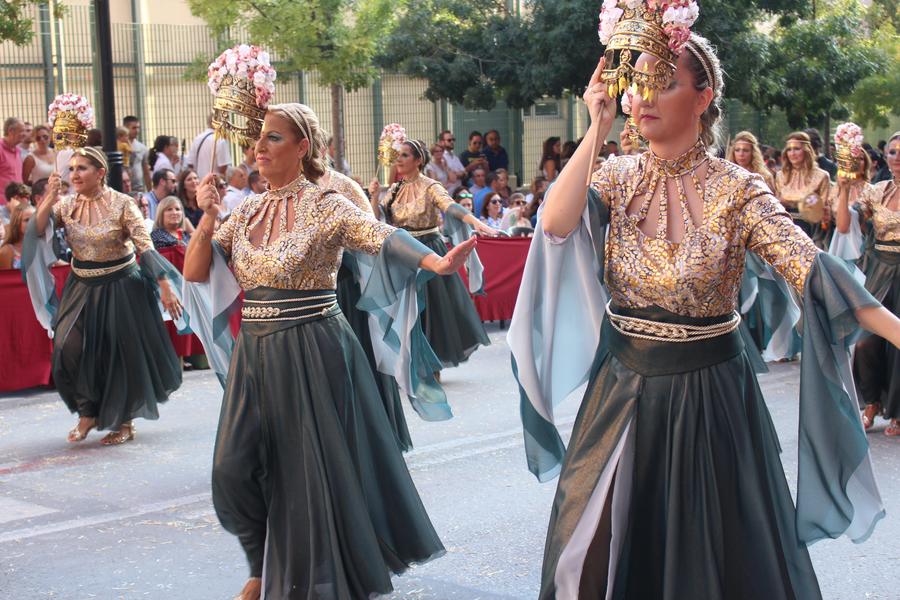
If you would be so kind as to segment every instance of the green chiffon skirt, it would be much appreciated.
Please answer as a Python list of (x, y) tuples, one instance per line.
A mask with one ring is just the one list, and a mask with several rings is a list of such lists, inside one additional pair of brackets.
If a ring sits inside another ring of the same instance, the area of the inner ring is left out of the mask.
[[(472, 300), (460, 276), (455, 273), (451, 275), (433, 277), (426, 283), (425, 296), (425, 308), (421, 318), (423, 330), (434, 351), (445, 367), (454, 367), (467, 360), (478, 347), (490, 345), (490, 341)], [(419, 237), (419, 241), (440, 256), (447, 255), (447, 248), (442, 238), (436, 234)]]
[(391, 376), (378, 371), (370, 337), (370, 330), (367, 313), (356, 308), (361, 296), (359, 285), (354, 279), (353, 272), (346, 264), (355, 259), (345, 251), (342, 264), (338, 271), (336, 293), (340, 308), (361, 345), (371, 368), (377, 388), (389, 420), (395, 433), (399, 448), (405, 452), (413, 447), (410, 434), (403, 410), (401, 397), (396, 380)]
[[(67, 407), (81, 416), (96, 418), (98, 429), (117, 430), (122, 424), (135, 418), (158, 419), (158, 407), (182, 382), (181, 364), (174, 351), (158, 307), (154, 282), (143, 275), (136, 263), (126, 268), (102, 277), (82, 278), (71, 272), (65, 284), (54, 324), (52, 375), (56, 386)], [(75, 261), (80, 268), (97, 268), (113, 266), (131, 260), (130, 256), (123, 260), (106, 263)]]
[[(224, 528), (238, 537), (248, 558), (251, 576), (262, 576), (265, 598), (355, 600), (392, 591), (390, 575), (445, 553), (414, 486), (384, 407), (368, 359), (356, 336), (337, 306), (320, 317), (297, 321), (255, 323), (243, 321), (232, 356), (215, 446), (212, 488), (214, 506)], [(271, 301), (326, 293), (259, 288), (246, 292), (246, 300)]]

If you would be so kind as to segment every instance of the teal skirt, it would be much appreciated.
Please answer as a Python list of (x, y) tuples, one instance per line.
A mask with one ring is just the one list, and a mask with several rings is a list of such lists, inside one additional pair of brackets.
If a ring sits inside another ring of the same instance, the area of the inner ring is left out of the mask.
[[(251, 576), (262, 576), (266, 598), (355, 600), (392, 591), (390, 575), (445, 553), (410, 476), (363, 349), (338, 306), (305, 320), (242, 323), (229, 370), (214, 453), (212, 488), (214, 507), (224, 528), (238, 537), (248, 558)], [(246, 292), (245, 302), (287, 302), (328, 293), (259, 288)]]
[[(71, 272), (65, 284), (54, 324), (52, 374), (56, 387), (68, 408), (83, 417), (95, 417), (98, 429), (118, 430), (121, 425), (135, 418), (158, 419), (158, 404), (166, 401), (171, 393), (180, 387), (182, 380), (181, 364), (174, 351), (158, 307), (154, 282), (146, 278), (136, 264), (102, 277), (82, 278)], [(124, 259), (107, 263), (74, 261), (76, 268), (95, 269), (113, 266), (132, 260), (132, 255)]]
[[(454, 367), (467, 360), (472, 353), (480, 346), (488, 346), (490, 342), (474, 304), (460, 276), (455, 273), (451, 275), (433, 277), (426, 283), (425, 294), (425, 307), (421, 319), (423, 330), (435, 353), (445, 367)], [(447, 248), (442, 238), (436, 234), (419, 237), (419, 241), (440, 256), (447, 255)]]

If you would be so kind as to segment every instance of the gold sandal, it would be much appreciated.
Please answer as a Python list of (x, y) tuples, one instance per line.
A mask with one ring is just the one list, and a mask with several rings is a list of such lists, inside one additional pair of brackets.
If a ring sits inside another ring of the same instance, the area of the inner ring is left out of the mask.
[(68, 443), (77, 443), (82, 441), (86, 438), (90, 431), (96, 427), (96, 420), (91, 418), (91, 423), (89, 427), (83, 431), (80, 429), (81, 419), (68, 433), (67, 438)]
[(865, 430), (869, 430), (873, 426), (876, 417), (881, 410), (881, 406), (876, 403), (866, 405), (862, 415), (862, 421)]
[(131, 441), (135, 438), (135, 429), (132, 423), (128, 423), (122, 425), (118, 431), (110, 432), (101, 440), (101, 444), (109, 446), (114, 445), (119, 445)]

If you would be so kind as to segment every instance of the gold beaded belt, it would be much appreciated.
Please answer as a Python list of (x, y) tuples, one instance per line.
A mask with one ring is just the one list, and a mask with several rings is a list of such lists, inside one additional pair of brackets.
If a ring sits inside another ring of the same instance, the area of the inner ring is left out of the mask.
[[(299, 320), (325, 316), (337, 303), (336, 294), (332, 293), (316, 296), (312, 296), (301, 298), (292, 298), (276, 300), (257, 300), (245, 299), (241, 310), (242, 320), (249, 322), (267, 322)], [(279, 307), (278, 305), (290, 305), (287, 307)]]
[(635, 338), (660, 342), (684, 343), (703, 340), (721, 336), (732, 332), (737, 329), (741, 321), (740, 315), (735, 312), (729, 321), (710, 325), (693, 325), (669, 323), (619, 315), (612, 312), (609, 301), (606, 306), (606, 313), (610, 323), (615, 330), (624, 335)]
[(900, 245), (893, 245), (877, 244), (877, 242), (874, 246), (875, 249), (879, 251), (893, 253), (900, 253)]
[(410, 235), (416, 238), (424, 237), (428, 235), (441, 233), (438, 227), (434, 227), (429, 229), (423, 230), (407, 230)]
[(109, 267), (93, 268), (80, 268), (75, 266), (74, 263), (70, 265), (71, 271), (75, 273), (78, 277), (85, 278), (94, 278), (101, 277), (120, 271), (129, 267), (137, 262), (136, 261), (133, 255), (129, 261)]

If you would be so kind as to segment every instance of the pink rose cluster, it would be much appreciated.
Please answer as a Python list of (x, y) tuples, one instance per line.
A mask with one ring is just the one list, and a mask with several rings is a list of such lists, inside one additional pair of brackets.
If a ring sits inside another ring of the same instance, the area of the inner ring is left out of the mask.
[(274, 93), (276, 76), (276, 70), (271, 66), (269, 53), (254, 45), (241, 44), (225, 51), (214, 61), (208, 67), (208, 85), (213, 95), (217, 94), (225, 77), (229, 75), (237, 79), (245, 79), (252, 82), (256, 93), (256, 103), (258, 107), (265, 108)]
[(400, 125), (396, 123), (392, 123), (385, 126), (380, 137), (379, 146), (384, 146), (386, 145), (399, 153), (402, 149), (402, 145), (407, 139), (407, 134), (405, 129)]
[(618, 23), (626, 10), (634, 10), (639, 8), (643, 5), (652, 12), (660, 15), (663, 28), (668, 38), (668, 46), (676, 55), (680, 55), (684, 46), (689, 39), (691, 32), (690, 28), (696, 21), (699, 15), (699, 7), (695, 0), (604, 0), (600, 14), (600, 21), (598, 29), (598, 35), (602, 45), (608, 45)]
[(92, 107), (86, 98), (76, 94), (66, 93), (57, 96), (48, 108), (48, 120), (52, 125), (60, 113), (66, 112), (75, 114), (77, 119), (85, 129), (90, 129), (94, 127), (94, 112)]
[(834, 137), (835, 144), (839, 146), (845, 146), (849, 147), (851, 155), (856, 158), (861, 157), (863, 150), (863, 143), (864, 139), (862, 130), (857, 124), (850, 122), (841, 124), (837, 128)]

